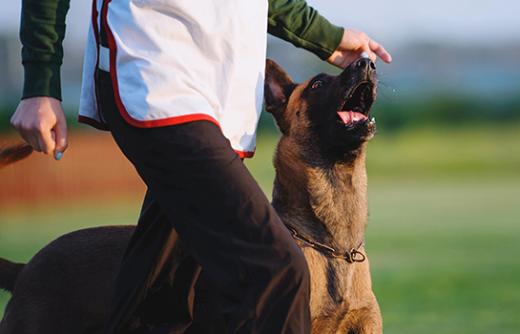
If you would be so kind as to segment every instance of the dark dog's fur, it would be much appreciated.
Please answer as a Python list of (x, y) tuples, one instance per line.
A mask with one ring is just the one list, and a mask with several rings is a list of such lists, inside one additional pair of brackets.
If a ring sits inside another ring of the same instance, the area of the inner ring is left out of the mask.
[[(365, 165), (366, 142), (375, 134), (375, 124), (367, 119), (352, 123), (342, 122), (336, 111), (353, 110), (367, 115), (375, 98), (376, 82), (374, 64), (361, 58), (337, 76), (321, 74), (302, 84), (295, 84), (283, 70), (272, 61), (267, 61), (266, 80), (266, 110), (274, 115), (282, 134), (274, 159), (276, 174), (273, 196), (273, 205), (284, 222), (308, 239), (329, 245), (342, 252), (355, 248), (364, 253), (363, 241), (368, 212), (367, 205), (367, 181)], [(65, 333), (99, 333), (109, 310), (111, 288), (120, 259), (133, 230), (133, 227), (102, 227), (78, 231), (62, 236), (45, 247), (26, 266), (0, 261), (0, 287), (11, 291), (13, 295), (0, 326), (0, 334)], [(312, 331), (317, 334), (336, 333), (382, 333), (382, 322), (378, 305), (372, 290), (368, 261), (353, 264), (341, 259), (329, 257), (311, 247), (302, 247), (311, 271), (311, 301)], [(207, 301), (214, 297), (208, 291), (203, 272), (196, 288), (198, 299)], [(214, 332), (214, 327), (200, 320), (196, 306), (194, 332), (205, 333)], [(18, 156), (12, 151), (2, 151), (0, 161), (10, 161), (9, 155)]]
[(23, 269), (24, 265), (22, 264), (14, 263), (0, 258), (0, 289), (3, 289), (7, 291), (13, 291), (16, 282), (19, 274), (22, 269)]
[(21, 144), (10, 147), (7, 147), (3, 149), (0, 149), (0, 169), (8, 165), (23, 159), (29, 156), (33, 151), (32, 147), (27, 144)]

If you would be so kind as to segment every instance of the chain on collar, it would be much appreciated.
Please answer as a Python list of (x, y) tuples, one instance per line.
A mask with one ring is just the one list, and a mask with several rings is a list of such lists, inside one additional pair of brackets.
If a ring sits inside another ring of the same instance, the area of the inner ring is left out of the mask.
[(298, 240), (309, 246), (322, 253), (326, 256), (330, 258), (342, 259), (351, 264), (358, 262), (364, 262), (366, 259), (366, 255), (358, 250), (363, 246), (364, 242), (363, 242), (356, 248), (352, 248), (350, 251), (348, 250), (343, 253), (338, 252), (333, 248), (329, 246), (309, 239), (299, 234), (292, 226), (286, 225), (292, 235), (294, 239)]

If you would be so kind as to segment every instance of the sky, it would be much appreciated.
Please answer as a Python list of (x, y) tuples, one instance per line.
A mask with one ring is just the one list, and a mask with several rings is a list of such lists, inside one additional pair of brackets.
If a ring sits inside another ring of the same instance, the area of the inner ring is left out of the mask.
[[(520, 44), (520, 0), (441, 0), (431, 1), (409, 0), (373, 0), (369, 1), (335, 0), (308, 0), (308, 2), (336, 24), (354, 28), (364, 31), (390, 48), (415, 41), (429, 41), (461, 44), (484, 43), (488, 45), (508, 43), (515, 43)], [(90, 0), (71, 0), (71, 9), (68, 20), (68, 30), (67, 35), (68, 43), (83, 43), (90, 15)], [(0, 13), (0, 31), (17, 31), (19, 23), (20, 1), (6, 0)]]
[(405, 43), (411, 40), (431, 40), (452, 43), (484, 43), (491, 44), (509, 42), (520, 43), (520, 1), (516, 0), (438, 0), (434, 1), (414, 0), (383, 0), (361, 1), (339, 0), (312, 0), (308, 1), (334, 21), (345, 26), (351, 26), (367, 32), (374, 38), (393, 44)]

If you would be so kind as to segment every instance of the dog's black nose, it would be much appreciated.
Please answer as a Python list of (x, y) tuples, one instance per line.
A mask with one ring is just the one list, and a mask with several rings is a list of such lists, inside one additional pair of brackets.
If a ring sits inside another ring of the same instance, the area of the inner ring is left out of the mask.
[(352, 83), (353, 81), (364, 80), (371, 80), (375, 79), (376, 73), (376, 65), (368, 58), (362, 57), (352, 62), (348, 67), (347, 66), (344, 70), (340, 75), (340, 83), (345, 84)]
[(373, 62), (368, 58), (362, 57), (356, 61), (355, 66), (360, 68), (365, 69), (368, 71), (375, 70), (376, 68), (375, 63)]

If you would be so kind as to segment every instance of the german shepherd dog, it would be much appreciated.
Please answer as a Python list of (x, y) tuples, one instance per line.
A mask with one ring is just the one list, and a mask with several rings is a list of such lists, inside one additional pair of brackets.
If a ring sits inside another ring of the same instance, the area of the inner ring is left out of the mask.
[[(370, 109), (375, 99), (377, 83), (375, 65), (368, 59), (361, 57), (337, 76), (320, 74), (301, 84), (297, 84), (273, 61), (267, 60), (265, 88), (265, 109), (273, 115), (282, 134), (273, 160), (276, 172), (272, 203), (283, 221), (305, 254), (311, 272), (311, 301), (312, 333), (373, 334), (382, 333), (382, 320), (378, 304), (372, 289), (368, 261), (364, 245), (364, 237), (368, 214), (367, 203), (367, 178), (365, 164), (367, 143), (375, 133), (375, 120), (370, 118)], [(0, 259), (0, 287), (11, 292), (12, 296), (0, 326), (0, 334), (54, 334), (101, 333), (104, 322), (109, 312), (112, 287), (119, 263), (133, 230), (131, 226), (91, 228), (70, 233), (59, 238), (47, 245), (26, 264), (18, 264)], [(25, 157), (31, 149), (23, 145), (0, 152), (0, 166)], [(211, 298), (202, 273), (196, 288), (197, 299), (207, 301)], [(206, 327), (196, 324), (200, 317), (195, 306), (193, 333), (215, 333), (214, 326)]]

